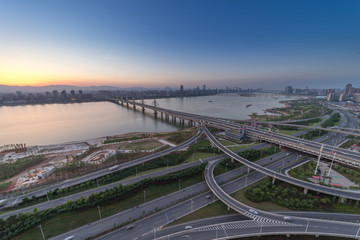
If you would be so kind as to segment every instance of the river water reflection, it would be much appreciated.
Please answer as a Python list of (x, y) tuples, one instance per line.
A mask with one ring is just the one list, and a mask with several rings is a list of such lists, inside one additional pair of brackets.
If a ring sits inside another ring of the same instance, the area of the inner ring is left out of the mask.
[[(182, 126), (155, 120), (150, 112), (146, 114), (128, 109), (110, 102), (94, 102), (91, 103), (57, 104), (35, 105), (31, 105), (7, 107), (0, 107), (0, 145), (15, 143), (25, 143), (28, 145), (36, 145), (53, 144), (73, 141), (77, 141), (106, 136), (131, 132), (158, 132), (173, 131), (178, 129)], [(221, 96), (216, 96), (160, 99), (157, 101), (160, 106), (170, 109), (205, 115), (237, 119), (247, 119), (248, 115), (254, 112), (262, 114), (265, 109), (283, 106), (278, 102), (287, 98), (284, 97), (274, 98), (270, 95), (262, 95), (255, 97)], [(147, 103), (152, 102), (147, 99)], [(245, 107), (250, 104), (248, 108)]]

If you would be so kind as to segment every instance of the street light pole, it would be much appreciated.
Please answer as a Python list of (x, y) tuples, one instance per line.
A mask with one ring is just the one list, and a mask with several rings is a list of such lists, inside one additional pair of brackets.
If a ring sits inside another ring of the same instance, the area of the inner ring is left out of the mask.
[(97, 206), (98, 210), (100, 219), (102, 218), (100, 209), (99, 205)]
[(320, 150), (318, 159), (315, 171), (314, 172), (316, 176), (318, 169), (321, 157), (324, 145), (325, 144), (322, 144)]
[(156, 231), (155, 227), (153, 227), (154, 239), (156, 239)]
[(41, 224), (37, 227), (40, 229), (43, 239), (44, 240), (45, 240), (45, 238), (43, 230)]
[(49, 198), (46, 190), (45, 189), (46, 196), (48, 201), (49, 201)]
[(336, 154), (336, 152), (333, 153), (333, 158), (331, 163), (330, 168), (328, 172), (328, 176), (330, 176), (331, 171), (333, 164)]

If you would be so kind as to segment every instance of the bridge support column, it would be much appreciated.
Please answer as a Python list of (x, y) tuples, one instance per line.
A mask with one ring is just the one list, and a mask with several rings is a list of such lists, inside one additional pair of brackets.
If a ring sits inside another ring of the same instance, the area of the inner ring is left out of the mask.
[(227, 205), (227, 210), (230, 211), (230, 207), (228, 206)]
[(192, 120), (188, 120), (188, 126), (191, 127), (192, 127), (193, 123), (193, 121)]
[(290, 236), (290, 234), (286, 234), (286, 237), (289, 238)]
[(157, 116), (157, 111), (155, 109), (154, 113), (155, 119)]
[(231, 163), (234, 164), (234, 158), (231, 158)]
[(161, 112), (161, 120), (163, 120), (163, 112)]
[(142, 112), (145, 113), (145, 109), (146, 108), (142, 107)]
[(340, 201), (342, 203), (344, 203), (346, 199), (347, 198), (342, 197)]
[(176, 117), (174, 116), (172, 116), (172, 122), (176, 122)]
[(133, 108), (135, 111), (136, 109), (136, 105), (134, 103)]
[(304, 195), (307, 195), (308, 191), (308, 189), (306, 188), (304, 188), (304, 193), (303, 191)]
[(168, 121), (169, 121), (169, 114), (165, 114), (165, 120)]
[(272, 181), (273, 186), (275, 183), (276, 178), (273, 178)]
[(248, 166), (247, 171), (248, 175), (250, 172), (250, 168)]
[(124, 102), (122, 101), (121, 100), (121, 105), (124, 106)]

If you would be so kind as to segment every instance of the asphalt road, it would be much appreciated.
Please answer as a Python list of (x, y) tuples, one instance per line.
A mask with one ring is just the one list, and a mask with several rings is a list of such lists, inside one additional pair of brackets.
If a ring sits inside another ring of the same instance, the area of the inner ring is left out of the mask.
[[(123, 238), (117, 238), (120, 239), (132, 239), (138, 236), (137, 233), (140, 235), (145, 233), (154, 226), (158, 228), (167, 223), (167, 220), (171, 221), (177, 219), (190, 212), (192, 207), (193, 211), (206, 205), (214, 201), (213, 196), (209, 191), (205, 182), (203, 182), (177, 192), (176, 192), (144, 204), (139, 205), (138, 208), (129, 209), (125, 211), (112, 216), (74, 230), (51, 239), (62, 239), (72, 235), (77, 237), (74, 239), (83, 239), (103, 232), (115, 226), (129, 221), (129, 217), (137, 218), (142, 216), (143, 212), (154, 211), (155, 208), (159, 209), (163, 209), (175, 203), (181, 199), (186, 199), (192, 196), (199, 195), (192, 198), (193, 203), (191, 208), (191, 201), (189, 200), (180, 203), (175, 206), (168, 208), (162, 212), (152, 215), (140, 221), (140, 227), (137, 223), (136, 231), (129, 230), (125, 231), (126, 234), (130, 233), (135, 235), (127, 236)], [(215, 178), (221, 183), (223, 183), (232, 179), (248, 171), (248, 167), (242, 167), (231, 171), (230, 171)], [(263, 165), (267, 165), (280, 159), (287, 157), (296, 160), (296, 156), (286, 156), (287, 152), (281, 152), (269, 157), (259, 160), (259, 164)], [(230, 181), (223, 187), (232, 189), (232, 191), (236, 191), (240, 185), (241, 180), (235, 179), (233, 187)], [(249, 185), (252, 181), (252, 174), (259, 175), (258, 178), (254, 178), (254, 182), (264, 177), (263, 175), (255, 172), (249, 174)], [(277, 166), (280, 167), (284, 164), (281, 160)], [(209, 199), (205, 197), (210, 194), (212, 195)], [(145, 221), (145, 223), (141, 223), (141, 221)], [(244, 180), (247, 177), (243, 177)], [(202, 194), (197, 195), (202, 192)]]

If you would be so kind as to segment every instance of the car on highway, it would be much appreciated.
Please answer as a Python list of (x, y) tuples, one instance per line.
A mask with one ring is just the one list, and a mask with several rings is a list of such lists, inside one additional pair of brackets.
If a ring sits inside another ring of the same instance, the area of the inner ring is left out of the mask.
[(257, 211), (253, 209), (249, 209), (249, 213), (250, 212), (257, 215), (259, 213)]
[(185, 227), (185, 231), (186, 230), (192, 229), (192, 227), (193, 226), (189, 225)]
[(75, 238), (75, 236), (73, 235), (68, 237), (67, 237), (63, 240), (71, 240)]
[(206, 198), (207, 199), (211, 198), (211, 195), (207, 195)]
[(290, 222), (292, 222), (292, 218), (289, 216), (285, 216), (284, 215), (283, 220)]
[(136, 225), (137, 224), (131, 224), (127, 226), (126, 229), (127, 230), (134, 228)]

